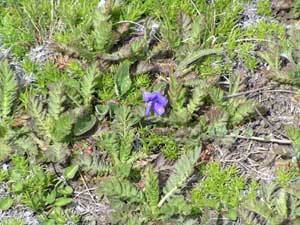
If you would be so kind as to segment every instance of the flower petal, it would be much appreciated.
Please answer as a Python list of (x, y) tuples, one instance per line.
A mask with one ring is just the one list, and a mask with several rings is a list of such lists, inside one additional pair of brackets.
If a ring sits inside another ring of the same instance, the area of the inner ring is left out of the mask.
[(165, 97), (159, 92), (154, 92), (155, 96), (155, 102), (159, 103), (160, 105), (165, 106), (168, 104), (168, 99)]
[(148, 116), (150, 113), (152, 109), (153, 111), (153, 102), (149, 102), (147, 105), (146, 111), (145, 114), (146, 115)]
[(164, 106), (159, 104), (160, 103), (154, 103), (154, 105), (153, 109), (155, 113), (155, 114), (160, 116), (161, 115), (165, 112)]
[(153, 93), (145, 91), (143, 93), (143, 98), (145, 102), (148, 102), (152, 100), (155, 96), (154, 97)]

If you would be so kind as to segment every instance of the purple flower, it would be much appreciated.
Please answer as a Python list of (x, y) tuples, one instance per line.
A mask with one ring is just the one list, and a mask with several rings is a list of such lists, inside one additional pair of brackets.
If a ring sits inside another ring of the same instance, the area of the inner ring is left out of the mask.
[(161, 115), (165, 112), (165, 107), (168, 103), (168, 99), (161, 94), (159, 91), (151, 93), (146, 91), (144, 92), (143, 93), (143, 98), (144, 100), (147, 104), (147, 108), (145, 114), (145, 115), (149, 115), (151, 111), (154, 111), (155, 114), (160, 116)]

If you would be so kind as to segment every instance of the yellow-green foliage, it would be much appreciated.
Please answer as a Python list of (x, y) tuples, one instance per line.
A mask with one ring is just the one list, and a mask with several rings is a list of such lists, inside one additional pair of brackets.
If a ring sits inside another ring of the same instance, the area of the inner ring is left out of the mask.
[(18, 84), (16, 79), (12, 70), (10, 70), (7, 61), (0, 61), (0, 100), (1, 98), (0, 107), (0, 122), (6, 122), (11, 114), (14, 102), (15, 101), (18, 88)]
[(246, 190), (246, 178), (240, 176), (236, 167), (232, 166), (226, 167), (222, 169), (220, 164), (216, 163), (211, 163), (206, 166), (201, 173), (203, 178), (193, 189), (191, 193), (192, 197), (193, 206), (198, 210), (203, 210), (206, 208), (212, 209), (226, 214), (232, 219), (236, 219), (235, 210), (238, 205), (242, 202), (243, 198), (242, 193), (245, 188)]

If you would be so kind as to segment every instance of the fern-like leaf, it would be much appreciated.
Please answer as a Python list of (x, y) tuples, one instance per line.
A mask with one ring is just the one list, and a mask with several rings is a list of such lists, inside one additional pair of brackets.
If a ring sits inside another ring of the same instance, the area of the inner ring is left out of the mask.
[(115, 128), (119, 131), (120, 131), (121, 136), (126, 135), (127, 131), (131, 129), (138, 121), (138, 120), (131, 112), (131, 108), (127, 106), (123, 105), (116, 110), (116, 112), (115, 119), (113, 123), (114, 128)]
[(163, 190), (164, 195), (162, 199), (160, 201), (158, 205), (160, 207), (172, 196), (185, 184), (186, 180), (192, 173), (194, 169), (194, 167), (199, 157), (201, 151), (201, 147), (196, 147), (194, 150), (189, 152), (181, 157), (176, 163), (174, 167), (174, 171), (169, 178)]
[(183, 86), (177, 79), (175, 75), (174, 74), (171, 78), (170, 87), (168, 91), (169, 100), (171, 107), (176, 111), (180, 111), (178, 110), (183, 109), (183, 106), (185, 102), (186, 89)]
[(109, 10), (107, 7), (103, 7), (105, 8), (96, 9), (93, 21), (94, 30), (93, 33), (95, 40), (95, 49), (100, 53), (104, 53), (110, 48), (112, 41), (112, 23), (110, 20)]
[(51, 132), (51, 136), (53, 140), (58, 142), (62, 142), (66, 141), (66, 137), (71, 134), (72, 129), (73, 121), (74, 123), (73, 119), (70, 114), (64, 114), (60, 116), (54, 121), (52, 121)]
[(189, 215), (191, 212), (191, 205), (188, 204), (188, 201), (187, 203), (182, 195), (175, 195), (165, 204), (160, 208), (160, 213), (163, 215), (164, 219), (168, 219), (173, 216), (176, 215)]
[(123, 201), (127, 201), (131, 203), (142, 203), (144, 199), (142, 192), (141, 192), (132, 184), (129, 181), (125, 180), (114, 179), (110, 179), (100, 184), (98, 188), (98, 192), (105, 195), (110, 198), (116, 198)]
[(64, 91), (64, 86), (62, 82), (57, 82), (59, 83), (54, 84), (53, 88), (51, 88), (49, 89), (48, 108), (48, 115), (54, 120), (58, 120), (60, 115), (63, 111), (64, 109), (63, 104), (65, 100)]
[(133, 143), (135, 139), (135, 132), (134, 134), (133, 130), (129, 130), (122, 138), (120, 144), (119, 157), (122, 162), (123, 162), (127, 161), (130, 157), (133, 145)]
[(238, 215), (241, 220), (244, 223), (242, 224), (249, 225), (257, 225), (261, 224), (258, 220), (255, 213), (247, 211), (247, 210), (241, 207), (240, 206), (237, 210)]
[(9, 158), (13, 152), (13, 150), (10, 146), (5, 143), (0, 139), (0, 162), (6, 161), (8, 158), (9, 160)]
[(87, 71), (81, 82), (81, 93), (83, 100), (84, 106), (89, 107), (93, 99), (94, 96), (93, 95), (95, 91), (96, 81), (97, 77), (101, 74), (97, 71), (97, 67), (96, 64), (94, 64), (90, 66)]
[(86, 172), (87, 173), (92, 176), (104, 176), (109, 174), (110, 172), (111, 174), (111, 165), (103, 160), (98, 156), (96, 154), (90, 155), (85, 153), (81, 155), (77, 155), (73, 160), (74, 163), (79, 165), (82, 171)]
[(201, 105), (203, 105), (204, 101), (204, 98), (209, 94), (208, 91), (209, 90), (214, 86), (217, 80), (217, 79), (213, 77), (214, 78), (210, 78), (202, 80), (201, 81), (199, 84), (200, 85), (195, 86), (194, 90), (193, 91), (192, 97), (189, 102), (187, 106), (187, 109), (190, 114), (192, 114), (198, 110)]
[(266, 219), (268, 219), (272, 218), (272, 210), (268, 205), (267, 203), (261, 202), (258, 203), (257, 201), (253, 199), (249, 199), (244, 203), (242, 204), (244, 208), (245, 208), (262, 216)]
[(19, 147), (22, 152), (20, 152), (20, 154), (24, 154), (24, 152), (31, 157), (34, 158), (38, 155), (38, 148), (36, 144), (32, 139), (31, 137), (24, 136), (19, 138), (15, 141), (15, 144)]
[(230, 117), (229, 119), (232, 126), (239, 124), (244, 118), (254, 111), (255, 103), (254, 101), (248, 100), (239, 100), (241, 101), (236, 101), (229, 104), (228, 107), (227, 107), (230, 114), (229, 117)]
[(106, 132), (101, 135), (101, 140), (102, 141), (98, 142), (99, 147), (103, 148), (106, 152), (107, 151), (110, 156), (115, 162), (119, 160), (119, 140), (117, 134), (113, 132)]
[(34, 119), (35, 125), (39, 132), (44, 135), (48, 138), (51, 138), (50, 132), (49, 132), (50, 130), (46, 121), (46, 115), (44, 109), (43, 111), (43, 106), (36, 98), (32, 98), (30, 101), (31, 108), (30, 106), (29, 109), (29, 113)]
[(152, 167), (150, 167), (150, 166), (146, 168), (145, 173), (145, 191), (144, 191), (147, 202), (150, 206), (151, 207), (156, 207), (159, 201), (159, 185), (158, 176), (157, 174)]
[(208, 93), (207, 92), (208, 89), (205, 86), (207, 85), (203, 85), (203, 83), (194, 88), (193, 92), (192, 97), (189, 102), (187, 106), (187, 109), (190, 114), (192, 114), (198, 110), (201, 105), (203, 105), (204, 102), (203, 101), (205, 97), (206, 97)]
[(5, 121), (7, 120), (12, 110), (14, 99), (15, 101), (18, 86), (17, 82), (14, 78), (14, 74), (13, 73), (9, 68), (7, 61), (0, 61), (0, 100), (1, 98), (0, 105), (0, 120), (1, 118)]
[(48, 161), (55, 162), (64, 163), (66, 160), (70, 155), (70, 150), (66, 144), (57, 143), (53, 143), (55, 144), (50, 145), (46, 152), (45, 153), (46, 156)]
[(219, 55), (223, 53), (223, 48), (218, 48), (214, 49), (206, 49), (198, 50), (194, 51), (191, 53), (184, 59), (180, 62), (177, 68), (177, 71), (184, 71), (187, 67), (193, 63), (194, 63), (201, 58), (206, 56), (214, 54), (218, 54)]

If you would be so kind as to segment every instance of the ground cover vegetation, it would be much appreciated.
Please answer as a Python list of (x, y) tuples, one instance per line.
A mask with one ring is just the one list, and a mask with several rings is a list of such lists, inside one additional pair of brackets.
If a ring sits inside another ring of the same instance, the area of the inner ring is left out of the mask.
[[(245, 0), (215, 0), (211, 1), (193, 0), (156, 1), (150, 0), (95, 0), (85, 1), (63, 0), (1, 0), (0, 5), (0, 217), (0, 224), (6, 225), (33, 224), (54, 225), (73, 224), (123, 224), (129, 225), (158, 224), (266, 224), (271, 225), (298, 224), (300, 219), (300, 188), (299, 183), (300, 137), (299, 114), (289, 114), (284, 118), (291, 118), (288, 122), (278, 121), (276, 127), (270, 120), (276, 111), (250, 94), (274, 93), (289, 93), (295, 96), (284, 100), (289, 104), (293, 102), (293, 108), (300, 108), (298, 89), (300, 84), (300, 48), (299, 5), (297, 1)], [(270, 179), (263, 179), (264, 171), (254, 170), (257, 175), (251, 174), (254, 156), (265, 148), (271, 166), (268, 170)], [(253, 142), (272, 144), (258, 147)], [(242, 153), (243, 148), (238, 146), (247, 146), (247, 154)], [(285, 90), (277, 89), (278, 85), (285, 85)], [(278, 106), (274, 99), (270, 106)], [(239, 156), (241, 160), (234, 158), (234, 154)]]

